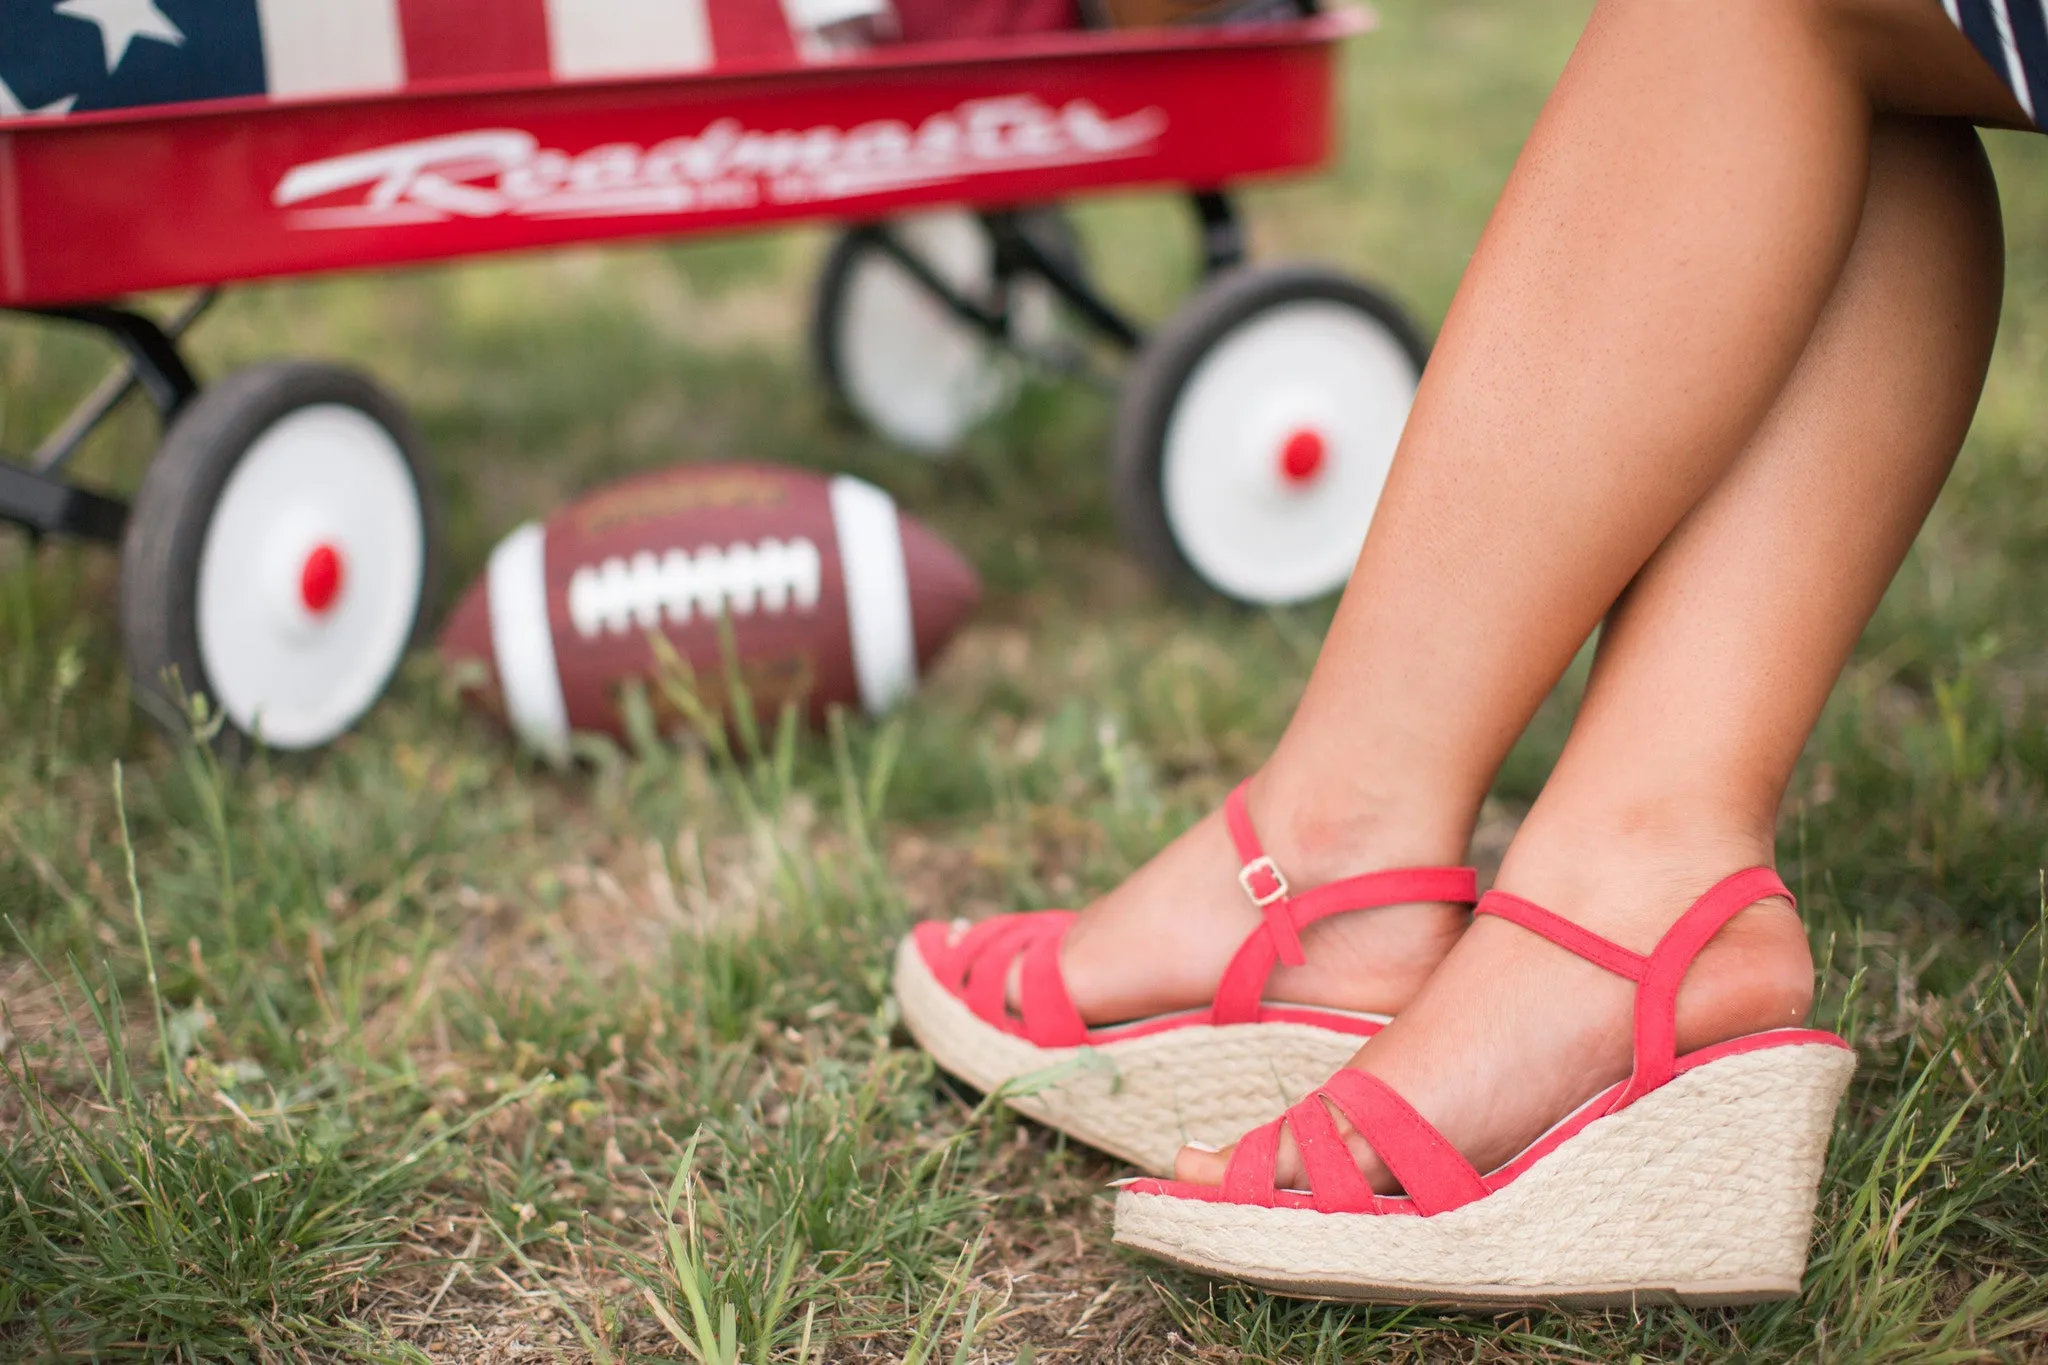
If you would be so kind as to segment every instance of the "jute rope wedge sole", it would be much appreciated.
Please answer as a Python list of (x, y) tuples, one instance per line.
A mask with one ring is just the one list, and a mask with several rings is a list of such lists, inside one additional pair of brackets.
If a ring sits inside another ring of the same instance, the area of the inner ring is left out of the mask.
[[(1170, 1173), (1178, 1148), (1190, 1140), (1217, 1146), (1274, 1117), (1357, 1051), (1362, 1035), (1298, 1023), (1277, 1022), (1245, 1026), (1191, 1025), (1096, 1045), (1046, 1049), (983, 1021), (935, 978), (914, 940), (905, 938), (896, 955), (894, 986), (904, 1025), (941, 1068), (985, 1092), (1013, 1083), (1018, 1091), (1004, 1098), (1014, 1109), (1151, 1173)], [(1385, 1019), (1359, 1015), (1361, 1022), (1384, 1023)]]
[[(1856, 1063), (1846, 1043), (1831, 1034), (1802, 1029), (1773, 1030), (1676, 1057), (1671, 1034), (1677, 988), (1693, 958), (1727, 919), (1760, 899), (1786, 894), (1773, 873), (1756, 868), (1725, 880), (1694, 906), (1650, 956), (1639, 956), (1515, 898), (1489, 895), (1479, 910), (1504, 916), (1638, 982), (1636, 1073), (1583, 1106), (1507, 1165), (1484, 1177), (1383, 1081), (1344, 1069), (1282, 1118), (1244, 1136), (1221, 1188), (1142, 1179), (1119, 1192), (1115, 1240), (1187, 1267), (1296, 1296), (1493, 1308), (1535, 1303), (1609, 1305), (1670, 1299), (1696, 1305), (1742, 1303), (1797, 1296), (1833, 1116)], [(1330, 1114), (1345, 1116), (1403, 1184), (1403, 1196), (1379, 1196), (1366, 1187)], [(1312, 1190), (1276, 1190), (1273, 1175), (1282, 1125), (1293, 1130)]]
[(1837, 1105), (1854, 1067), (1853, 1054), (1832, 1044), (1807, 1043), (1744, 1053), (1694, 1068), (1623, 1112), (1599, 1119), (1499, 1193), (1434, 1217), (1325, 1213), (1304, 1209), (1199, 1202), (1125, 1189), (1116, 1201), (1115, 1240), (1191, 1269), (1248, 1282), (1283, 1294), (1374, 1302), (1436, 1302), (1506, 1307), (1544, 1302), (1604, 1306), (1663, 1300), (1698, 1305), (1738, 1304), (1796, 1296), (1804, 1266), (1818, 1181)]
[[(1240, 885), (1261, 913), (1261, 924), (1239, 945), (1208, 1008), (1105, 1027), (1089, 1028), (1070, 1002), (1058, 966), (1061, 940), (1075, 916), (1065, 910), (1003, 916), (971, 926), (923, 923), (898, 947), (893, 986), (908, 1030), (941, 1067), (987, 1092), (1009, 1085), (1006, 1101), (1023, 1113), (1156, 1174), (1170, 1172), (1179, 1146), (1188, 1141), (1218, 1144), (1278, 1115), (1387, 1022), (1384, 1016), (1268, 1002), (1264, 990), (1276, 963), (1303, 964), (1300, 930), (1330, 915), (1421, 902), (1473, 902), (1477, 876), (1470, 868), (1414, 868), (1367, 874), (1297, 893), (1261, 847), (1249, 820), (1242, 785), (1225, 802), (1226, 822), (1241, 858)], [(1013, 1014), (1007, 998), (1014, 976), (1021, 1008)]]

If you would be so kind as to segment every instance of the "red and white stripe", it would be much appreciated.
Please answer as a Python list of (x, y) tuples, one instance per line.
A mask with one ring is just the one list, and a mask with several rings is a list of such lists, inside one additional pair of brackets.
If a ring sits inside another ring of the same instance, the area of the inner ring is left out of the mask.
[(694, 72), (717, 65), (794, 59), (801, 45), (782, 0), (259, 0), (269, 92), (274, 99), (375, 92), (446, 82), (498, 78), (535, 82)]

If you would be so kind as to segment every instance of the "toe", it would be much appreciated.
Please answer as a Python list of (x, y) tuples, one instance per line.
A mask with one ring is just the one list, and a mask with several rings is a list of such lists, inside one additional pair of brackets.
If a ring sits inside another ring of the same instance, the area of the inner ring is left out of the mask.
[[(1175, 1178), (1186, 1183), (1206, 1185), (1221, 1185), (1237, 1144), (1216, 1151), (1205, 1144), (1192, 1142), (1183, 1146), (1175, 1160)], [(1302, 1188), (1305, 1177), (1298, 1150), (1291, 1133), (1283, 1127), (1277, 1154), (1275, 1180), (1278, 1188)]]

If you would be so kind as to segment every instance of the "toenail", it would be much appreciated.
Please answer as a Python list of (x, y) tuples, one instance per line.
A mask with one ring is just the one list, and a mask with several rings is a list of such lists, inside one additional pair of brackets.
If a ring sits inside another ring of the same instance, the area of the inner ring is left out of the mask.
[(1183, 1145), (1188, 1149), (1207, 1154), (1219, 1154), (1221, 1149), (1205, 1142), (1194, 1140), (1189, 1140)]

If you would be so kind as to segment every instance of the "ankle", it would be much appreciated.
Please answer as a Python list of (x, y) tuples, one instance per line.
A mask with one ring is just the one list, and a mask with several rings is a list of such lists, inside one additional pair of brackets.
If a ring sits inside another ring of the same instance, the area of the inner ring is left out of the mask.
[(1477, 811), (1451, 812), (1419, 793), (1392, 793), (1355, 783), (1334, 783), (1290, 770), (1276, 759), (1251, 777), (1246, 802), (1259, 838), (1295, 887), (1303, 890), (1343, 878), (1392, 868), (1464, 864)]
[(1706, 802), (1678, 801), (1621, 805), (1561, 798), (1553, 790), (1546, 791), (1524, 819), (1502, 861), (1496, 885), (1639, 950), (1646, 950), (1700, 895), (1725, 876), (1743, 868), (1774, 865), (1774, 831), (1769, 821)]
[[(1262, 842), (1297, 893), (1349, 877), (1398, 868), (1463, 864), (1469, 843), (1472, 820), (1428, 819), (1426, 800), (1400, 801), (1355, 786), (1337, 792), (1270, 763), (1252, 778), (1246, 802)], [(1394, 1014), (1405, 1008), (1470, 924), (1469, 906), (1428, 902), (1334, 915), (1305, 927), (1301, 937), (1308, 965), (1303, 968), (1276, 967), (1268, 989), (1279, 998)]]

